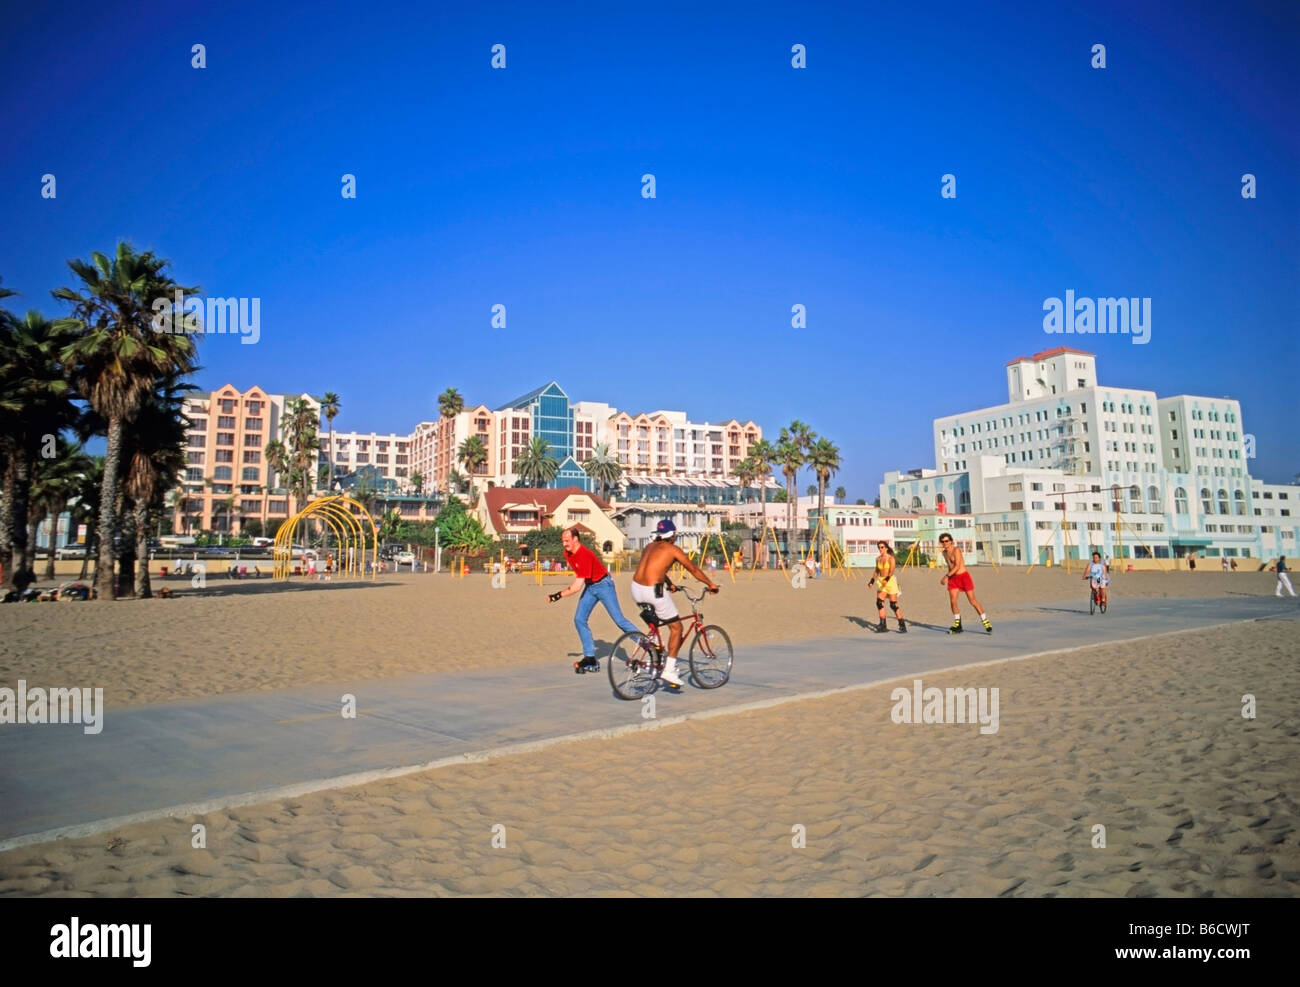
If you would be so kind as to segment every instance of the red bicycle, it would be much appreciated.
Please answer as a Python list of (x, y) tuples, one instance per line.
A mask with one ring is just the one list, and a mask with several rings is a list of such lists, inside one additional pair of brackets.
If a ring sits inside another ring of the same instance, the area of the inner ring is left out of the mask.
[[(608, 672), (612, 688), (618, 697), (625, 700), (636, 700), (656, 688), (666, 661), (666, 652), (660, 636), (660, 622), (650, 604), (642, 605), (641, 614), (649, 626), (647, 633), (628, 632), (618, 639), (608, 660)], [(689, 624), (684, 629), (683, 644), (690, 636), (689, 663), (691, 678), (702, 689), (717, 689), (729, 680), (734, 658), (732, 645), (726, 632), (718, 625), (705, 625), (697, 607), (707, 590), (702, 590), (699, 597), (693, 597), (682, 587), (678, 587), (691, 603), (692, 613)]]

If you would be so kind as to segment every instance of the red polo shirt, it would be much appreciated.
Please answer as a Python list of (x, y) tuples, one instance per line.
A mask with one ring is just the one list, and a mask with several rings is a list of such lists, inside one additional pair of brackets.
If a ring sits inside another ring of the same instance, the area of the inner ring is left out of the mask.
[(595, 582), (607, 575), (607, 570), (597, 556), (585, 546), (579, 545), (577, 551), (573, 553), (564, 552), (567, 563), (576, 576), (591, 582)]

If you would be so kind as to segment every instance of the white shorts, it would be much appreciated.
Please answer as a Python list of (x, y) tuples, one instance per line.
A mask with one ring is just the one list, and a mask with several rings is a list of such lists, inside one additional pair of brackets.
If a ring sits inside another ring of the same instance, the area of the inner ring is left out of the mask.
[(656, 615), (660, 621), (665, 623), (679, 616), (678, 611), (669, 593), (665, 587), (662, 597), (656, 597), (654, 586), (644, 586), (633, 580), (631, 587), (632, 600), (638, 604), (648, 604), (653, 605)]

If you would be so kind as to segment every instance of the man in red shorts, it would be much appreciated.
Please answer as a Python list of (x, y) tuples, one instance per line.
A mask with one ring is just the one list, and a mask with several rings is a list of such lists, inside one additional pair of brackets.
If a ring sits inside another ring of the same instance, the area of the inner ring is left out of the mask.
[(949, 629), (949, 634), (961, 633), (963, 629), (959, 609), (958, 595), (964, 592), (979, 616), (987, 633), (992, 633), (992, 627), (982, 607), (975, 598), (973, 591), (973, 580), (965, 566), (962, 552), (954, 543), (950, 535), (943, 533), (939, 539), (944, 558), (948, 566), (948, 572), (941, 578), (941, 585), (946, 585), (949, 593), (954, 622)]

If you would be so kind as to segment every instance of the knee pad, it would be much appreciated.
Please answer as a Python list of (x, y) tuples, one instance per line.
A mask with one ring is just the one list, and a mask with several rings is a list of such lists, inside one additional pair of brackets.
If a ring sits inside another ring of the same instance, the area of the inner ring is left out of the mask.
[(899, 609), (898, 605), (896, 601), (890, 601), (889, 605), (892, 612), (897, 616)]

